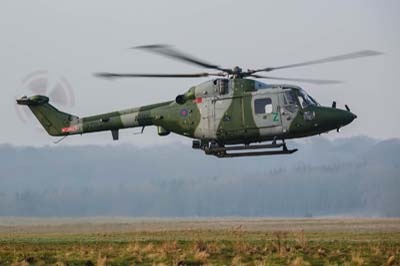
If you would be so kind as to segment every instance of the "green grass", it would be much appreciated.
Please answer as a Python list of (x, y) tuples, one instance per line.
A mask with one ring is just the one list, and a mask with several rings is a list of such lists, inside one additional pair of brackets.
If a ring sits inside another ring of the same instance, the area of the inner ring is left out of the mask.
[[(400, 265), (400, 230), (393, 226), (386, 230), (382, 226), (377, 229), (373, 226), (363, 227), (360, 222), (359, 230), (349, 230), (345, 225), (342, 230), (330, 227), (321, 226), (317, 223), (317, 227), (305, 230), (297, 230), (298, 226), (294, 226), (294, 230), (270, 230), (256, 230), (252, 227), (236, 228), (204, 228), (182, 229), (168, 225), (168, 230), (127, 230), (119, 233), (118, 225), (113, 227), (115, 231), (109, 230), (104, 233), (84, 232), (76, 233), (69, 231), (63, 232), (61, 224), (59, 229), (38, 232), (20, 232), (18, 226), (7, 232), (0, 233), (0, 265), (99, 265), (225, 265), (372, 265)], [(245, 226), (247, 221), (241, 221)]]

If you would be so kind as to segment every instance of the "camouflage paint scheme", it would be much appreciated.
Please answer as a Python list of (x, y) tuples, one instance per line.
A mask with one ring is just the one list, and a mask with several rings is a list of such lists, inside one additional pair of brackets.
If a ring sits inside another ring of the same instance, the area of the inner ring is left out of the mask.
[[(221, 78), (207, 81), (191, 88), (185, 93), (178, 96), (175, 101), (170, 101), (119, 111), (101, 114), (82, 118), (62, 112), (50, 105), (48, 97), (38, 95), (30, 97), (24, 97), (17, 100), (18, 104), (27, 105), (32, 111), (42, 125), (51, 136), (61, 136), (81, 134), (102, 131), (111, 131), (117, 133), (119, 129), (135, 127), (157, 126), (159, 135), (164, 136), (171, 132), (188, 137), (205, 141), (214, 141), (221, 145), (230, 144), (246, 144), (277, 139), (284, 139), (304, 137), (318, 134), (343, 127), (351, 122), (357, 117), (349, 111), (339, 109), (332, 107), (323, 107), (318, 104), (299, 87), (291, 85), (268, 85), (255, 80), (238, 78), (232, 79), (225, 79)], [(267, 102), (264, 111), (258, 107), (258, 114), (255, 105), (258, 99), (260, 103)], [(306, 98), (309, 102), (301, 105), (301, 100)]]

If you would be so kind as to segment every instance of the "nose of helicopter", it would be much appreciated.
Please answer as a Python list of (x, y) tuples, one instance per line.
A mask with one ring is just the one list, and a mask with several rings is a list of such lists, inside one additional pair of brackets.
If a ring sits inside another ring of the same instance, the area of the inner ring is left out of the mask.
[(338, 127), (339, 128), (346, 125), (350, 124), (353, 120), (357, 118), (357, 115), (356, 115), (350, 111), (346, 110), (334, 109), (335, 117), (336, 122)]
[(351, 123), (353, 120), (357, 118), (357, 117), (358, 116), (353, 113), (349, 111), (346, 111), (346, 114), (344, 120), (346, 123), (347, 124)]
[(349, 110), (345, 110), (332, 107), (319, 107), (316, 110), (316, 115), (315, 119), (314, 126), (318, 126), (322, 132), (328, 131), (336, 129), (337, 130), (351, 123), (357, 116)]

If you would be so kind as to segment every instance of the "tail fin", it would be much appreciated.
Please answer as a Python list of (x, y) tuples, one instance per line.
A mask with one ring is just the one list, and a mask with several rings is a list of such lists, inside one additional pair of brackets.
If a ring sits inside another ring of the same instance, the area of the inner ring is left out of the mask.
[(20, 105), (27, 105), (42, 125), (51, 136), (59, 136), (68, 135), (69, 133), (62, 129), (68, 128), (71, 124), (71, 122), (78, 119), (76, 116), (66, 113), (60, 111), (50, 104), (49, 103), (49, 98), (45, 96), (39, 95), (28, 97), (24, 96), (16, 101)]

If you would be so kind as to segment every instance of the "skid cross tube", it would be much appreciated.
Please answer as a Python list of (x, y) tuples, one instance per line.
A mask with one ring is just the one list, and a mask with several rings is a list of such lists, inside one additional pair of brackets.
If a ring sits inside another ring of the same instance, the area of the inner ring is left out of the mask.
[[(291, 154), (297, 151), (297, 149), (293, 149), (289, 150), (286, 145), (287, 144), (283, 141), (279, 143), (274, 142), (270, 144), (235, 146), (231, 146), (227, 147), (223, 146), (209, 146), (203, 147), (203, 149), (207, 155), (213, 155), (219, 158), (227, 158), (238, 157), (253, 156), (268, 155)], [(250, 151), (248, 152), (236, 152), (226, 153), (230, 151)], [(263, 151), (253, 151), (255, 150), (259, 150), (262, 149), (267, 149)], [(277, 150), (276, 148), (283, 148)], [(267, 150), (269, 149), (274, 149), (276, 150)]]

